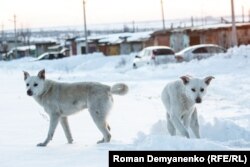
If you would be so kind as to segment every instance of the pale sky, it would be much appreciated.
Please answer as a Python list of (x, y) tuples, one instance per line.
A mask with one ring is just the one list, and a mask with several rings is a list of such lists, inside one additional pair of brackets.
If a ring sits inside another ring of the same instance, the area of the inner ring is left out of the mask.
[[(83, 25), (83, 6), (82, 4), (83, 0), (0, 0), (0, 24), (4, 25), (4, 29), (13, 29), (13, 15), (16, 14), (17, 18), (17, 28), (38, 28), (45, 27), (66, 26)], [(87, 22), (88, 24), (109, 23), (123, 23), (135, 21), (161, 20), (161, 15), (160, 0), (86, 0), (86, 8)], [(166, 20), (170, 19), (191, 18), (191, 16), (197, 17), (212, 16), (223, 16), (231, 14), (230, 7), (230, 0), (163, 0), (164, 5), (165, 17)], [(248, 20), (248, 14), (250, 9), (250, 0), (235, 0), (235, 11), (236, 15), (241, 15), (242, 11), (242, 6), (244, 6), (245, 15), (247, 18), (244, 20)]]

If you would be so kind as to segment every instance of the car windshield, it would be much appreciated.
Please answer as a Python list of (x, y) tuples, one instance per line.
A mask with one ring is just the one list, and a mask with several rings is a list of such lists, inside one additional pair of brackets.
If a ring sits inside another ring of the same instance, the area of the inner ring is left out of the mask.
[(174, 52), (172, 50), (168, 49), (155, 49), (154, 48), (153, 53), (155, 56), (170, 55), (174, 55)]

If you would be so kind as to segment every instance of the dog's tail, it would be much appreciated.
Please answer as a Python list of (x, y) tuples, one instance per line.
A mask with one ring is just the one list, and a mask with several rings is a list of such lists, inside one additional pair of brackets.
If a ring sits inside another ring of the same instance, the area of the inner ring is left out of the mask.
[(120, 83), (118, 83), (114, 85), (111, 87), (111, 93), (114, 94), (119, 95), (123, 95), (127, 94), (128, 90), (128, 86), (126, 84)]

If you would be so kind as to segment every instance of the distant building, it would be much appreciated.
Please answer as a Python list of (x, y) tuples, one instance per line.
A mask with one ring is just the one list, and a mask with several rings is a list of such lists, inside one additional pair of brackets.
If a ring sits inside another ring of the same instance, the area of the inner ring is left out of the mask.
[(48, 41), (40, 41), (42, 42), (37, 42), (35, 43), (36, 49), (36, 57), (37, 57), (42, 54), (49, 51), (49, 47), (56, 45), (56, 42)]
[[(35, 53), (36, 49), (35, 45), (30, 45), (28, 46), (21, 46), (14, 48), (13, 48), (9, 51), (6, 53), (2, 54), (2, 58), (5, 60), (10, 60), (20, 58), (27, 57), (31, 57), (35, 56)], [(15, 53), (15, 49), (16, 51), (16, 56)]]
[[(76, 44), (76, 53), (77, 55), (81, 55), (86, 54), (86, 45), (85, 38), (78, 38), (75, 40)], [(93, 53), (98, 51), (97, 41), (100, 39), (96, 38), (90, 38), (89, 36), (88, 41), (88, 51), (89, 53)]]
[(69, 55), (72, 56), (77, 55), (77, 45), (76, 41), (77, 37), (73, 37), (75, 38), (70, 38), (66, 39), (65, 44), (66, 46), (69, 50)]
[[(175, 51), (178, 51), (186, 47), (199, 44), (216, 44), (221, 46), (225, 48), (227, 48), (231, 47), (231, 39), (232, 25), (228, 23), (226, 24), (218, 24), (202, 26), (182, 28), (164, 30), (156, 31), (152, 34), (153, 42), (154, 40), (154, 45), (161, 45), (168, 46), (172, 47)], [(237, 33), (238, 43), (239, 45), (243, 44), (245, 45), (250, 44), (250, 23), (237, 23), (236, 25), (237, 29)]]

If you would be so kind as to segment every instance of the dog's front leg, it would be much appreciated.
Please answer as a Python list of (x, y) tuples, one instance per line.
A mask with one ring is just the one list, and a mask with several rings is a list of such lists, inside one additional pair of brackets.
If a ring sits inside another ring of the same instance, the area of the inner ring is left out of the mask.
[(167, 112), (167, 117), (166, 115), (167, 119), (167, 128), (171, 136), (175, 136), (176, 134), (176, 129), (172, 122), (172, 121), (169, 114)]
[(170, 119), (172, 119), (172, 122), (176, 129), (178, 129), (182, 135), (188, 137), (186, 138), (190, 138), (189, 134), (187, 130), (182, 123), (175, 114), (170, 114)]
[(50, 141), (51, 140), (52, 140), (54, 133), (59, 121), (59, 115), (57, 114), (50, 114), (50, 122), (48, 134), (46, 140), (42, 143), (37, 144), (37, 146), (47, 146), (47, 145)]
[(198, 119), (197, 109), (195, 108), (193, 113), (192, 114), (191, 118), (190, 127), (195, 135), (197, 137), (195, 138), (200, 138), (199, 124)]
[(73, 141), (73, 140), (69, 126), (67, 117), (61, 117), (60, 120), (60, 122), (62, 126), (66, 137), (68, 141), (69, 144), (70, 142), (70, 145)]

